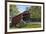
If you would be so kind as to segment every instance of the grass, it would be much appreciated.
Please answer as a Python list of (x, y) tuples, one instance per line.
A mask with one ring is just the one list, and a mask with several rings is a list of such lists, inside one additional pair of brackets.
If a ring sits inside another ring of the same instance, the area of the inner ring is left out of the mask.
[(40, 28), (41, 26), (41, 24), (25, 24), (20, 28)]
[[(37, 24), (35, 24), (35, 22), (33, 23), (32, 23), (20, 24), (21, 25), (17, 28), (40, 28), (41, 26), (41, 24), (38, 24), (40, 22), (37, 23), (36, 21)], [(11, 26), (12, 26), (12, 25), (11, 24)]]

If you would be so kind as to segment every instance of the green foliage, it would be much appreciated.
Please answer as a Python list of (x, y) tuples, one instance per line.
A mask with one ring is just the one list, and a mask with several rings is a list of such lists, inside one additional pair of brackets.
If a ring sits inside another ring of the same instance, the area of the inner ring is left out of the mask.
[(41, 18), (41, 6), (31, 6), (29, 10), (30, 16), (30, 18)]
[(18, 14), (19, 12), (17, 9), (16, 5), (10, 5), (10, 16), (14, 16)]

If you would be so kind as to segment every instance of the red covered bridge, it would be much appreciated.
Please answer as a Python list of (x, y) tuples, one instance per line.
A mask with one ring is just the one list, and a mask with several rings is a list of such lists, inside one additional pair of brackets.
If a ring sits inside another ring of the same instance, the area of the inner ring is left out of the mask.
[(30, 15), (28, 11), (26, 11), (18, 15), (13, 17), (12, 20), (12, 24), (16, 27), (17, 24), (21, 22), (21, 19), (25, 19), (26, 18), (30, 16), (28, 15)]

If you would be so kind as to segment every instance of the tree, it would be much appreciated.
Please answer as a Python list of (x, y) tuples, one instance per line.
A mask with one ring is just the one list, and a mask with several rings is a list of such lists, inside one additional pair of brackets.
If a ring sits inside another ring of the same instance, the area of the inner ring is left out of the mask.
[(41, 6), (31, 6), (29, 10), (30, 16), (30, 18), (41, 18)]
[(18, 15), (19, 11), (17, 9), (16, 5), (10, 5), (10, 16), (13, 16), (11, 17)]

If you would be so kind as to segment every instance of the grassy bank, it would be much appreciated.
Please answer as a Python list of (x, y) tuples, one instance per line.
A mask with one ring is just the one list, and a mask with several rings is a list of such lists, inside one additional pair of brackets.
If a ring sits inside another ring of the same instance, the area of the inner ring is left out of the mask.
[(41, 26), (41, 24), (25, 24), (20, 28), (40, 28)]
[[(20, 24), (21, 25), (16, 28), (40, 28), (41, 27), (41, 23), (39, 22), (32, 22), (32, 23)], [(12, 26), (11, 24), (10, 26)]]

